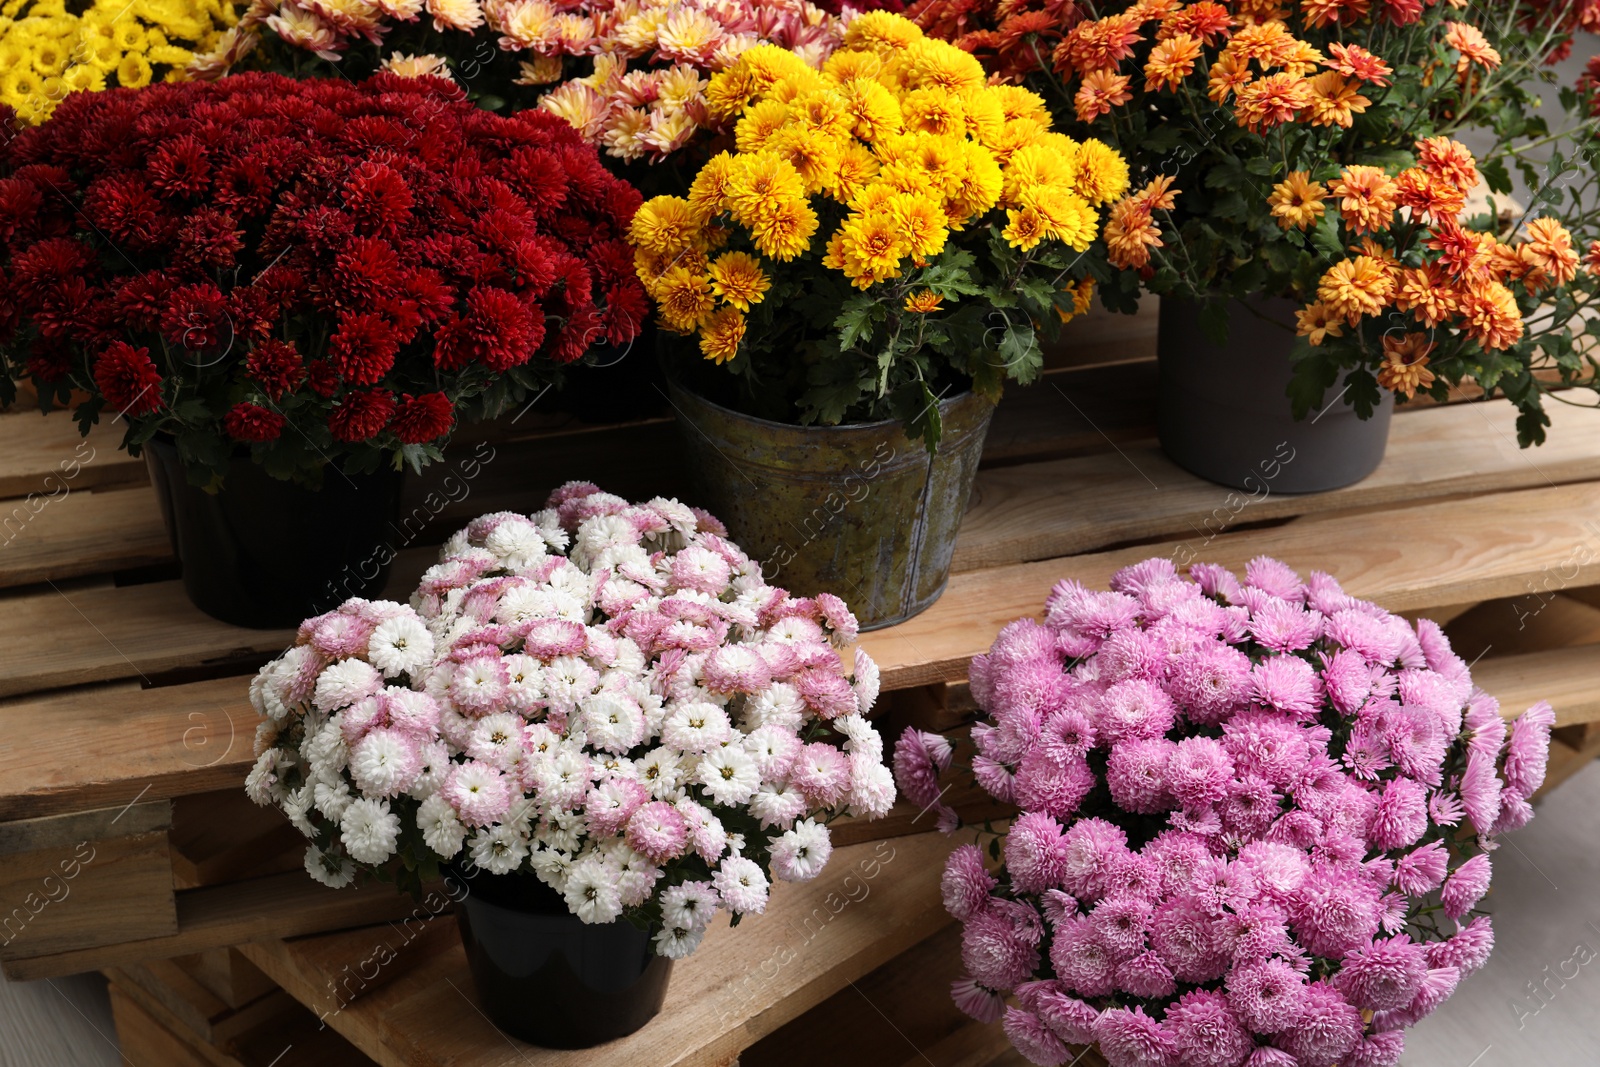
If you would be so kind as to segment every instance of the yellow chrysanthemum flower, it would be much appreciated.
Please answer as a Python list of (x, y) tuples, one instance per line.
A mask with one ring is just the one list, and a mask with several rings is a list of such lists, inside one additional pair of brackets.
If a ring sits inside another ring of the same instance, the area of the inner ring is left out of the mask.
[(1042, 97), (1032, 91), (1019, 86), (1003, 85), (989, 86), (986, 93), (999, 103), (1004, 119), (1008, 122), (1024, 119), (1038, 123), (1042, 127), (1046, 127), (1050, 122), (1049, 112)]
[(770, 280), (761, 268), (759, 261), (748, 253), (733, 251), (723, 254), (711, 263), (710, 272), (713, 293), (724, 302), (742, 311), (748, 311), (751, 306), (761, 302), (770, 286)]
[(729, 209), (737, 221), (748, 227), (765, 212), (792, 201), (803, 201), (805, 190), (804, 180), (793, 165), (775, 154), (763, 152), (735, 157), (737, 165), (727, 181), (726, 198)]
[(816, 194), (836, 186), (839, 168), (841, 141), (791, 126), (773, 135), (767, 142), (768, 150), (789, 162), (800, 173), (808, 194)]
[(788, 105), (774, 100), (769, 99), (759, 101), (747, 109), (735, 126), (735, 139), (739, 152), (750, 153), (759, 151), (773, 134), (784, 128), (790, 120), (791, 110)]
[(715, 309), (715, 300), (710, 281), (704, 273), (690, 270), (686, 267), (677, 266), (669, 269), (658, 279), (652, 293), (658, 304), (662, 318), (669, 325), (681, 331), (688, 332), (697, 329)]
[(916, 293), (908, 294), (902, 308), (909, 313), (924, 314), (931, 314), (939, 310), (942, 304), (942, 297), (929, 290), (923, 290)]
[(921, 88), (909, 92), (901, 103), (906, 130), (942, 137), (964, 136), (967, 130), (966, 112), (959, 95), (942, 88)]
[(983, 87), (987, 79), (981, 63), (971, 54), (945, 41), (925, 37), (911, 44), (906, 50), (905, 61), (915, 85), (919, 87), (939, 87), (951, 92)]
[(704, 227), (707, 218), (688, 201), (675, 196), (658, 196), (645, 203), (638, 209), (630, 226), (629, 238), (636, 247), (655, 253), (674, 253), (692, 245), (698, 232)]
[(843, 85), (858, 79), (876, 79), (883, 69), (883, 65), (876, 55), (870, 52), (847, 50), (835, 51), (823, 65), (824, 73)]
[(899, 227), (909, 255), (921, 265), (944, 250), (949, 235), (944, 208), (938, 200), (926, 195), (899, 193), (889, 199), (885, 205)]
[(153, 75), (152, 66), (145, 57), (136, 53), (128, 53), (116, 67), (117, 83), (124, 88), (139, 88), (149, 84)]
[(852, 50), (865, 50), (886, 58), (924, 38), (921, 29), (907, 19), (885, 11), (872, 11), (860, 15), (850, 23), (845, 35), (845, 48)]
[(842, 224), (839, 232), (842, 269), (855, 287), (866, 290), (879, 281), (898, 276), (900, 262), (909, 250), (894, 214), (890, 210), (879, 209), (865, 215), (853, 215)]
[(1125, 195), (1130, 185), (1130, 171), (1126, 158), (1099, 139), (1089, 139), (1077, 146), (1073, 158), (1077, 171), (1075, 191), (1092, 205), (1101, 206), (1114, 202)]
[(764, 210), (748, 224), (752, 240), (758, 250), (767, 257), (781, 261), (792, 260), (807, 250), (819, 224), (819, 218), (804, 198), (796, 196), (792, 199), (782, 200)]
[(724, 307), (710, 314), (700, 332), (700, 347), (704, 357), (720, 364), (724, 363), (736, 357), (746, 331), (745, 316), (736, 308)]
[(1018, 210), (1007, 210), (1008, 224), (1002, 232), (1002, 236), (1014, 247), (1027, 251), (1031, 250), (1047, 237), (1049, 232), (1049, 223), (1040, 212), (1033, 208), (1029, 207)]
[(687, 200), (697, 212), (709, 219), (726, 208), (728, 186), (739, 166), (734, 156), (723, 150), (704, 164), (691, 184)]
[(904, 128), (904, 119), (900, 103), (889, 90), (877, 82), (862, 80), (843, 85), (837, 90), (847, 113), (853, 120), (853, 134), (869, 144), (901, 132)]

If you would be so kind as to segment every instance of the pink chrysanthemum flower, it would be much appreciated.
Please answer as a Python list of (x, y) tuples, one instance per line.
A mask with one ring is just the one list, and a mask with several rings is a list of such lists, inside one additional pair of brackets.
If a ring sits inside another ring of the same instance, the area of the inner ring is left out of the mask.
[(1299, 602), (1304, 600), (1306, 588), (1293, 568), (1282, 562), (1262, 555), (1251, 560), (1246, 566), (1244, 583), (1247, 587), (1254, 588), (1288, 601)]
[(1326, 656), (1321, 676), (1325, 691), (1335, 709), (1344, 714), (1354, 714), (1364, 705), (1372, 690), (1372, 677), (1370, 668), (1361, 654), (1351, 649), (1345, 648)]
[(1280, 813), (1282, 797), (1267, 780), (1251, 775), (1229, 782), (1227, 795), (1218, 808), (1224, 829), (1243, 838), (1255, 838), (1271, 826)]
[(1153, 586), (1178, 581), (1178, 575), (1175, 566), (1170, 559), (1163, 557), (1153, 557), (1142, 562), (1121, 568), (1112, 575), (1108, 583), (1113, 591), (1137, 597)]
[(1203, 983), (1221, 976), (1227, 966), (1228, 958), (1218, 935), (1217, 916), (1195, 895), (1184, 892), (1171, 897), (1156, 909), (1150, 934), (1152, 947), (1179, 980), (1194, 983)]
[(1292, 723), (1270, 713), (1251, 712), (1235, 715), (1223, 727), (1223, 746), (1234, 761), (1239, 774), (1252, 774), (1280, 787), (1288, 786), (1309, 761), (1311, 750), (1303, 732)]
[(1012, 887), (1017, 892), (1029, 895), (1038, 895), (1047, 889), (1060, 886), (1065, 860), (1061, 825), (1051, 816), (1040, 813), (1028, 813), (1015, 820), (1006, 836), (1004, 856)]
[(1161, 871), (1152, 859), (1139, 853), (1129, 852), (1114, 858), (1102, 880), (1106, 896), (1134, 896), (1157, 901), (1161, 896)]
[(893, 762), (897, 785), (909, 801), (920, 808), (929, 808), (938, 802), (940, 794), (938, 780), (940, 773), (949, 767), (952, 756), (950, 741), (940, 735), (925, 731), (907, 730), (901, 736), (895, 746)]
[(1464, 809), (1457, 794), (1446, 791), (1436, 790), (1429, 797), (1429, 817), (1432, 822), (1442, 826), (1452, 827), (1459, 824), (1464, 815)]
[(1101, 818), (1087, 818), (1076, 821), (1064, 834), (1063, 841), (1065, 861), (1063, 875), (1064, 888), (1081, 900), (1098, 898), (1103, 892), (1104, 880), (1117, 859), (1128, 852), (1125, 831)]
[(1176, 708), (1171, 698), (1155, 683), (1140, 678), (1118, 683), (1107, 689), (1099, 703), (1099, 714), (1095, 724), (1099, 736), (1106, 742), (1115, 742), (1128, 738), (1158, 738), (1172, 728), (1176, 718)]
[(855, 640), (859, 632), (859, 622), (842, 599), (830, 593), (819, 593), (815, 600), (822, 622), (831, 630), (834, 640), (841, 645), (846, 645)]
[(1318, 711), (1322, 695), (1318, 676), (1310, 664), (1296, 657), (1281, 656), (1256, 663), (1251, 675), (1251, 697), (1257, 704), (1304, 719), (1313, 719)]
[(829, 720), (855, 712), (857, 708), (856, 695), (848, 681), (839, 672), (839, 667), (836, 660), (831, 669), (811, 667), (802, 670), (793, 681), (796, 691), (809, 709), (821, 719)]
[(1252, 1031), (1265, 1034), (1276, 1033), (1291, 1025), (1299, 1015), (1306, 989), (1304, 976), (1282, 958), (1274, 958), (1264, 962), (1235, 967), (1226, 978), (1227, 1001), (1237, 1018)]
[[(627, 825), (632, 815), (650, 800), (650, 794), (643, 784), (633, 779), (617, 777), (608, 779), (591, 788), (586, 796), (584, 804), (584, 817), (590, 831), (610, 836), (620, 833)], [(633, 845), (637, 851), (645, 851)]]
[(1321, 636), (1322, 618), (1319, 612), (1305, 610), (1300, 605), (1276, 599), (1251, 616), (1250, 631), (1260, 645), (1276, 653), (1289, 653), (1307, 648)]
[(1315, 867), (1298, 891), (1296, 907), (1292, 914), (1292, 927), (1301, 944), (1313, 954), (1337, 958), (1371, 939), (1378, 930), (1380, 921), (1379, 890), (1356, 872), (1320, 865)]
[(1341, 1067), (1397, 1067), (1404, 1050), (1404, 1037), (1400, 1030), (1381, 1033), (1372, 1033), (1365, 1036), (1341, 1061)]
[(1007, 1008), (1004, 997), (1000, 993), (981, 985), (969, 977), (963, 977), (953, 982), (951, 988), (953, 1000), (959, 1010), (982, 1023), (991, 1023), (999, 1019)]
[[(1096, 777), (1082, 758), (1059, 764), (1042, 751), (1034, 751), (1025, 756), (1010, 785), (1013, 800), (1024, 810), (1042, 812), (1059, 819), (1064, 819), (1071, 815), (1096, 783)], [(1001, 795), (980, 772), (975, 759), (974, 772), (980, 783), (998, 799)]]
[(994, 677), (992, 707), (996, 717), (1026, 716), (1036, 720), (1064, 707), (1071, 692), (1071, 681), (1055, 661), (1029, 660), (1016, 665)]
[(1274, 955), (1289, 955), (1295, 950), (1289, 935), (1287, 915), (1282, 909), (1270, 904), (1248, 904), (1233, 910), (1229, 916), (1224, 917), (1222, 926), (1231, 942), (1230, 953), (1236, 965), (1262, 962)]
[(1385, 851), (1407, 847), (1417, 841), (1427, 829), (1426, 790), (1418, 783), (1406, 778), (1395, 778), (1386, 783), (1368, 824), (1367, 833), (1372, 847)]
[(1055, 637), (1048, 628), (1031, 619), (1020, 619), (1007, 624), (996, 637), (989, 655), (994, 665), (1008, 669), (1027, 663), (1057, 663)]
[(1542, 701), (1530, 708), (1512, 723), (1506, 749), (1503, 770), (1509, 788), (1522, 798), (1531, 797), (1543, 783), (1548, 763), (1550, 732), (1555, 723), (1555, 714), (1549, 703)]
[(1032, 981), (1018, 986), (1015, 992), (1022, 1007), (1038, 1016), (1060, 1040), (1076, 1045), (1093, 1043), (1093, 1026), (1099, 1014), (1095, 1008), (1071, 995), (1059, 981)]
[(1236, 577), (1224, 567), (1214, 564), (1195, 564), (1190, 567), (1189, 575), (1199, 586), (1206, 596), (1219, 598), (1230, 603), (1236, 603), (1241, 587)]
[(1431, 943), (1427, 947), (1429, 967), (1456, 967), (1465, 978), (1483, 967), (1492, 952), (1494, 944), (1492, 921), (1489, 916), (1477, 916), (1460, 928), (1454, 936), (1444, 941)]
[(1144, 951), (1115, 965), (1114, 980), (1117, 988), (1140, 998), (1155, 999), (1169, 997), (1175, 992), (1176, 983), (1171, 971), (1154, 951)]
[(652, 801), (637, 808), (626, 821), (626, 840), (629, 846), (657, 863), (663, 863), (683, 853), (688, 846), (689, 834), (686, 820), (671, 804), (661, 801)]
[(1071, 1056), (1066, 1046), (1036, 1014), (1016, 1006), (1005, 1008), (1002, 1019), (1002, 1026), (1008, 1038), (1021, 1054), (1034, 1064), (1052, 1067), (1065, 1063)]
[(1100, 679), (1108, 684), (1134, 679), (1159, 680), (1164, 673), (1168, 655), (1166, 643), (1159, 637), (1147, 631), (1136, 629), (1129, 629), (1112, 634), (1100, 647), (1096, 661)]
[(752, 694), (767, 688), (772, 682), (770, 670), (765, 660), (749, 645), (725, 645), (710, 651), (702, 665), (701, 680), (705, 687), (719, 694)]
[(1428, 968), (1426, 948), (1402, 936), (1378, 940), (1345, 956), (1332, 984), (1356, 1007), (1376, 1011), (1392, 1010), (1408, 1006), (1421, 988)]
[(1399, 643), (1394, 633), (1382, 621), (1359, 609), (1349, 608), (1335, 612), (1325, 620), (1324, 636), (1342, 648), (1353, 650), (1364, 658), (1369, 665), (1391, 666), (1399, 655)]
[(1447, 871), (1449, 855), (1441, 841), (1433, 841), (1409, 852), (1396, 861), (1393, 882), (1399, 890), (1409, 896), (1420, 897), (1438, 888), (1442, 883)]
[[(1001, 803), (1016, 803), (1016, 776), (1005, 764), (984, 756), (975, 756), (972, 765), (973, 777), (977, 784)], [(1049, 810), (1054, 805), (1037, 793), (1029, 793), (1035, 810)], [(940, 811), (953, 813), (953, 809), (941, 804), (936, 806)], [(1091, 776), (1084, 789), (1093, 785)]]
[(1253, 1048), (1252, 1036), (1245, 1030), (1221, 993), (1204, 990), (1194, 990), (1186, 993), (1168, 1008), (1162, 1024), (1172, 1039), (1176, 1054), (1176, 1062), (1188, 1067), (1238, 1067)]
[(1145, 940), (1150, 928), (1153, 909), (1150, 901), (1130, 896), (1107, 898), (1096, 905), (1089, 914), (1090, 923), (1105, 947), (1119, 963), (1146, 951)]
[(1359, 1041), (1363, 1027), (1363, 1020), (1359, 1012), (1336, 989), (1324, 982), (1318, 981), (1308, 985), (1302, 998), (1300, 1009), (1290, 1026), (1277, 1035), (1276, 1042), (1303, 1063), (1336, 1064)]
[(1469, 751), (1459, 786), (1459, 796), (1465, 815), (1480, 834), (1489, 834), (1499, 815), (1501, 804), (1502, 782), (1495, 771), (1495, 756), (1476, 751)]
[(965, 923), (962, 934), (962, 959), (965, 970), (979, 984), (1000, 992), (1008, 992), (1031, 975), (1038, 966), (1040, 955), (1037, 947), (1020, 934), (1012, 920), (998, 910), (991, 908), (973, 914)]
[(1280, 1049), (1268, 1046), (1257, 1046), (1245, 1062), (1244, 1067), (1300, 1067), (1299, 1061), (1292, 1055)]
[(497, 768), (483, 763), (468, 761), (455, 766), (446, 778), (440, 791), (463, 824), (469, 827), (482, 827), (501, 821), (509, 810), (511, 802), (511, 788), (504, 773)]
[(1469, 913), (1488, 890), (1491, 877), (1491, 864), (1487, 854), (1478, 854), (1470, 858), (1450, 872), (1444, 883), (1441, 898), (1445, 914), (1455, 920)]
[(1049, 714), (1041, 723), (1038, 738), (1041, 751), (1055, 760), (1063, 763), (1076, 759), (1082, 759), (1096, 744), (1097, 736), (1093, 723), (1089, 715), (1079, 707), (1070, 706)]
[(790, 767), (790, 783), (804, 793), (815, 807), (832, 807), (843, 797), (850, 784), (849, 759), (838, 749), (825, 743), (813, 742), (805, 745)]
[(1177, 743), (1166, 765), (1165, 778), (1167, 788), (1184, 807), (1200, 807), (1216, 803), (1227, 797), (1234, 773), (1233, 761), (1218, 741), (1210, 737), (1195, 736), (1185, 738)]
[(998, 883), (985, 867), (981, 853), (976, 846), (968, 844), (957, 848), (948, 859), (941, 881), (941, 893), (945, 909), (958, 921), (965, 921), (987, 907), (991, 893)]
[(1072, 916), (1057, 925), (1050, 949), (1050, 960), (1058, 980), (1070, 991), (1084, 997), (1107, 996), (1114, 988), (1115, 963), (1086, 916)]
[(1170, 809), (1174, 802), (1166, 784), (1167, 766), (1176, 749), (1174, 743), (1164, 738), (1127, 739), (1113, 745), (1107, 762), (1106, 779), (1114, 803), (1123, 810), (1143, 814), (1154, 814)]
[(1177, 1051), (1173, 1038), (1161, 1024), (1147, 1015), (1140, 1006), (1133, 1009), (1111, 1008), (1102, 1013), (1094, 1029), (1101, 1050), (1112, 1067), (1167, 1067)]
[(1185, 832), (1168, 830), (1159, 834), (1142, 848), (1141, 855), (1156, 865), (1163, 893), (1170, 895), (1187, 888), (1194, 874), (1212, 854), (1209, 843), (1203, 838)]

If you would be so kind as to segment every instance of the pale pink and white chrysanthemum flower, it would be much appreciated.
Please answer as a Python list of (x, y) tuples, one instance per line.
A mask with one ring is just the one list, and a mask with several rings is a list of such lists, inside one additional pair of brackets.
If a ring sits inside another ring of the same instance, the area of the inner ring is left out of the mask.
[(759, 914), (765, 911), (769, 893), (770, 884), (760, 865), (753, 860), (739, 856), (730, 856), (723, 859), (714, 873), (712, 881), (723, 903), (735, 914)]
[(364, 797), (353, 800), (345, 809), (339, 821), (341, 842), (350, 858), (359, 863), (372, 865), (382, 863), (394, 854), (401, 826), (399, 816), (390, 811), (387, 800), (372, 800)]

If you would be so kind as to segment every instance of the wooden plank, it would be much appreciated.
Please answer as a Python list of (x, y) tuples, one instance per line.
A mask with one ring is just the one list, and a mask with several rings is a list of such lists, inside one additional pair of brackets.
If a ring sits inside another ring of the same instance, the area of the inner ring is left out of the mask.
[(1156, 359), (1160, 297), (1150, 297), (1141, 301), (1137, 312), (1131, 315), (1110, 312), (1097, 300), (1087, 313), (1066, 326), (1055, 341), (1042, 343), (1045, 369), (1079, 368)]
[(1455, 651), (1469, 662), (1480, 657), (1509, 655), (1600, 642), (1600, 609), (1568, 595), (1565, 591), (1551, 594), (1542, 591), (1484, 602), (1453, 621), (1444, 629)]
[(74, 491), (52, 501), (24, 523), (5, 524), (27, 510), (23, 505), (0, 503), (0, 588), (151, 565), (172, 559), (171, 548), (153, 491), (145, 486), (106, 491)]
[[(734, 932), (719, 920), (696, 953), (675, 966), (662, 1014), (636, 1034), (596, 1049), (568, 1052), (538, 1049), (507, 1039), (477, 1012), (463, 951), (455, 944), (409, 974), (348, 1004), (329, 992), (330, 961), (308, 962), (320, 938), (297, 941), (265, 941), (241, 947), (247, 957), (384, 1067), (451, 1064), (455, 1067), (646, 1064), (656, 1067), (723, 1067), (745, 1048), (949, 923), (939, 899), (939, 876), (951, 842), (941, 834), (923, 835), (838, 849), (826, 870), (813, 883), (777, 885), (765, 915), (747, 917)], [(342, 936), (347, 964), (359, 960), (376, 942), (356, 932)]]
[(1503, 716), (1513, 717), (1540, 700), (1548, 700), (1555, 710), (1557, 728), (1600, 722), (1600, 646), (1587, 645), (1483, 659), (1471, 669), (1476, 686), (1499, 700)]
[(1179, 469), (1154, 443), (1133, 443), (1081, 457), (981, 471), (955, 550), (953, 569), (959, 572), (1078, 553), (1110, 545), (1151, 538), (1195, 535), (1199, 541), (1239, 525), (1365, 506), (1408, 504), (1441, 497), (1545, 486), (1600, 478), (1600, 418), (1555, 404), (1550, 442), (1535, 453), (1519, 449), (1511, 429), (1516, 410), (1508, 400), (1437, 408), (1394, 421), (1385, 461), (1371, 476), (1352, 486), (1330, 492), (1299, 495), (1274, 494), (1268, 481), (1253, 494), (1220, 487)]
[(1155, 438), (1155, 363), (1143, 362), (1046, 373), (1032, 387), (1010, 387), (996, 413), (984, 445), (983, 464), (989, 467), (1104, 451), (1125, 442)]
[(107, 977), (130, 992), (137, 990), (160, 1005), (181, 1027), (181, 1032), (205, 1044), (218, 1045), (233, 1040), (259, 1025), (297, 1006), (291, 997), (275, 986), (247, 1004), (236, 1008), (218, 997), (172, 960), (153, 960), (107, 970)]
[(0, 900), (7, 910), (0, 918), (0, 958), (8, 968), (17, 959), (89, 950), (100, 946), (173, 934), (178, 928), (165, 831), (158, 831), (7, 855), (0, 865)]
[(1515, 594), (1554, 567), (1571, 574), (1571, 585), (1600, 584), (1600, 492), (1600, 484), (1588, 483), (1433, 503), (1386, 514), (1381, 522), (1367, 516), (1316, 518), (1275, 529), (1241, 531), (1217, 536), (1202, 555), (1191, 541), (1157, 543), (1141, 547), (954, 575), (942, 599), (922, 615), (903, 624), (861, 636), (861, 644), (881, 666), (886, 689), (962, 679), (970, 656), (984, 651), (1002, 626), (1016, 617), (1040, 615), (1047, 592), (1062, 578), (1073, 578), (1092, 588), (1103, 588), (1115, 570), (1152, 556), (1172, 557), (1180, 565), (1205, 560), (1240, 571), (1257, 554), (1277, 557), (1303, 573), (1317, 568), (1335, 576), (1347, 591), (1397, 611)]
[(233, 677), (149, 690), (124, 685), (66, 692), (0, 705), (0, 820), (17, 820), (124, 804), (137, 796), (146, 802), (192, 793), (238, 788), (253, 761), (252, 740), (259, 717), (247, 701), (247, 678)]
[(276, 808), (258, 806), (243, 793), (241, 780), (234, 788), (178, 798), (173, 805), (173, 825), (170, 835), (175, 886), (180, 889), (219, 884), (302, 867), (306, 840)]
[(151, 1011), (123, 987), (113, 982), (108, 990), (121, 1053), (125, 1062), (141, 1067), (158, 1064), (164, 1067), (235, 1067), (223, 1059), (210, 1057), (159, 1022)]
[(276, 988), (275, 984), (240, 954), (236, 948), (228, 947), (207, 950), (193, 955), (174, 957), (172, 961), (213, 994), (232, 1007), (240, 1007)]
[(178, 892), (175, 933), (51, 954), (2, 960), (7, 978), (30, 980), (114, 967), (148, 960), (189, 954), (266, 937), (284, 937), (342, 929), (361, 924), (408, 917), (419, 905), (382, 883), (336, 891), (317, 884), (302, 870), (231, 884)]
[(105, 808), (52, 817), (27, 819), (0, 824), (0, 857), (55, 848), (68, 849), (81, 842), (168, 830), (172, 824), (171, 804), (165, 801), (126, 804), (120, 808)]
[(35, 411), (14, 410), (0, 415), (0, 499), (23, 498), (35, 493), (41, 498), (67, 490), (80, 490), (98, 486), (146, 482), (145, 460), (130, 458), (120, 447), (126, 426), (109, 420), (94, 427), (86, 439), (80, 435), (75, 421), (68, 412), (54, 412), (44, 417)]

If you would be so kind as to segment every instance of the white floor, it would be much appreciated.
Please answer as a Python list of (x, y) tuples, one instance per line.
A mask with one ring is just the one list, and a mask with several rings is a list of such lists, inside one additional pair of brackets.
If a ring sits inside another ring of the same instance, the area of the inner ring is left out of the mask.
[[(1531, 825), (1506, 839), (1494, 859), (1494, 881), (1489, 905), (1496, 914), (1497, 949), (1485, 969), (1467, 981), (1443, 1009), (1411, 1031), (1403, 1067), (1593, 1067), (1600, 1064), (1600, 764), (1592, 764), (1545, 800)], [(0, 984), (0, 1067), (121, 1067), (104, 988), (93, 975), (46, 982)], [(159, 1064), (131, 1064), (135, 1067), (165, 1067)], [(1536, 1000), (1529, 983), (1540, 989)]]

